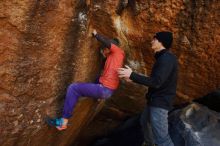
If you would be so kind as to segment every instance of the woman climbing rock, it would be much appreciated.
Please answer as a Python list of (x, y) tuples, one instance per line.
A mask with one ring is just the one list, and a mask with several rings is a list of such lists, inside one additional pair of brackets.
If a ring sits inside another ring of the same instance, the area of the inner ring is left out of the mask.
[(98, 81), (100, 82), (96, 83), (76, 83), (70, 84), (67, 90), (62, 115), (63, 116), (59, 118), (51, 119), (47, 120), (48, 124), (54, 126), (59, 130), (63, 130), (67, 128), (68, 120), (68, 119), (72, 117), (72, 114), (75, 107), (80, 96), (81, 97), (88, 97), (96, 99), (106, 99), (112, 96), (113, 92), (118, 88), (119, 84), (119, 78), (117, 73), (117, 69), (122, 67), (123, 65), (123, 61), (125, 56), (124, 52), (119, 46), (119, 40), (115, 38), (111, 40), (112, 39), (108, 39), (103, 36), (99, 34), (98, 35), (95, 29), (92, 34), (97, 40), (101, 42), (104, 46), (101, 51), (102, 53), (106, 58), (106, 59), (103, 71)]

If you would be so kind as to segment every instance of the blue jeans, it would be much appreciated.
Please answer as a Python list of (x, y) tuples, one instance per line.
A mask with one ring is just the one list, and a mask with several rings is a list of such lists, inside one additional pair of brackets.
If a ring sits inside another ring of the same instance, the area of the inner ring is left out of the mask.
[(62, 116), (64, 118), (70, 118), (74, 109), (79, 98), (83, 96), (85, 97), (89, 97), (95, 99), (106, 99), (110, 97), (113, 94), (114, 90), (108, 88), (103, 86), (102, 84), (86, 83), (74, 83), (70, 85), (68, 87), (65, 100), (64, 105)]
[(151, 144), (154, 143), (158, 145), (159, 146), (174, 146), (174, 145), (170, 137), (168, 130), (168, 110), (162, 109), (163, 108), (154, 107), (150, 106), (150, 107), (147, 106), (141, 116), (141, 123), (144, 134), (145, 141)]

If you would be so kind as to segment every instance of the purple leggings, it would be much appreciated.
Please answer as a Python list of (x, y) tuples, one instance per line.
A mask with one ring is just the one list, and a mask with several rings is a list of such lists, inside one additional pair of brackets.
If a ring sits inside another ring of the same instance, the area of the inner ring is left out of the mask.
[(106, 99), (110, 97), (113, 94), (114, 90), (108, 88), (103, 86), (102, 84), (86, 83), (72, 83), (74, 84), (70, 84), (67, 90), (66, 96), (64, 104), (63, 112), (62, 117), (65, 118), (70, 118), (72, 115), (72, 113), (79, 98), (80, 97), (84, 96), (85, 97), (90, 97), (94, 99)]

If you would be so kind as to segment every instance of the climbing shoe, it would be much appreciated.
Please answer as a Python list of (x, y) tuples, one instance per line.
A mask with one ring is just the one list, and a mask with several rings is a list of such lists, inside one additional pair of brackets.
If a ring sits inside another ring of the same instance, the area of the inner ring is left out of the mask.
[(57, 118), (53, 119), (51, 118), (47, 118), (46, 121), (48, 125), (56, 127), (57, 129), (61, 131), (61, 130), (65, 130), (67, 127), (68, 126), (64, 124), (64, 119), (62, 118)]

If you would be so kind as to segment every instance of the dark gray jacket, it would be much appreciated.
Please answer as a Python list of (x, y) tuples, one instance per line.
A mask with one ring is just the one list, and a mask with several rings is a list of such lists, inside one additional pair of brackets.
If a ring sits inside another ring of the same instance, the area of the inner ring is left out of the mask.
[(175, 98), (176, 92), (177, 81), (178, 63), (176, 57), (166, 49), (159, 51), (155, 55), (156, 61), (152, 69), (152, 74), (148, 77), (132, 72), (130, 79), (135, 82), (149, 87), (148, 92), (146, 95), (148, 101), (148, 105), (158, 107), (169, 110), (172, 108), (172, 103), (174, 96)]

